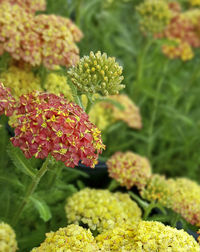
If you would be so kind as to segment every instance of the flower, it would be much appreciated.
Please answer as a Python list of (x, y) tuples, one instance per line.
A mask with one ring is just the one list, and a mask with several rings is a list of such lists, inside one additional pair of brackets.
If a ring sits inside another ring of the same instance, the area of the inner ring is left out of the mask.
[(167, 2), (162, 0), (146, 0), (142, 3), (136, 8), (140, 16), (140, 26), (143, 32), (149, 32), (155, 34), (163, 31), (169, 23), (172, 16), (172, 13), (169, 7)]
[(73, 97), (72, 92), (69, 85), (67, 83), (67, 77), (63, 75), (56, 73), (51, 72), (51, 73), (48, 74), (45, 80), (44, 85), (45, 90), (51, 93), (53, 93), (57, 95), (63, 94), (68, 101), (73, 101)]
[(15, 98), (12, 96), (11, 91), (9, 88), (4, 87), (3, 83), (0, 82), (0, 115), (4, 114), (8, 116), (11, 116), (13, 114), (14, 110), (14, 109), (16, 102)]
[(105, 230), (111, 229), (118, 225), (121, 225), (126, 222), (133, 224), (139, 221), (141, 217), (141, 211), (135, 202), (131, 200), (128, 194), (119, 193), (112, 193), (107, 190), (102, 190), (92, 189), (86, 188), (76, 193), (67, 199), (65, 209), (67, 217), (69, 223), (73, 223), (77, 224), (81, 222), (87, 225), (92, 230), (96, 230), (100, 233)]
[(16, 236), (14, 231), (11, 227), (11, 226), (3, 222), (1, 222), (0, 225), (0, 251), (3, 252), (13, 252), (17, 251), (17, 247)]
[(88, 115), (77, 105), (71, 102), (66, 101), (63, 96), (59, 96), (49, 93), (33, 92), (29, 94), (21, 96), (15, 110), (17, 117), (17, 121), (15, 125), (15, 136), (11, 140), (14, 146), (18, 146), (23, 152), (27, 158), (33, 157), (44, 159), (50, 154), (57, 160), (61, 160), (67, 166), (73, 167), (78, 164), (79, 160), (82, 160), (82, 163), (93, 168), (97, 162), (98, 155), (105, 146), (103, 144), (101, 139), (100, 132), (88, 119)]
[[(186, 42), (181, 41), (178, 39), (174, 39), (175, 44), (169, 45), (163, 45), (162, 50), (165, 55), (171, 59), (180, 58), (181, 58), (182, 61), (186, 61), (191, 60), (194, 56), (194, 54), (191, 46)], [(173, 43), (173, 40), (172, 41)]]
[(31, 252), (45, 252), (60, 251), (75, 252), (79, 251), (90, 252), (98, 252), (99, 250), (94, 238), (91, 233), (90, 230), (87, 230), (77, 225), (72, 224), (64, 228), (59, 228), (59, 230), (55, 232), (52, 232), (46, 233), (46, 237), (45, 242), (41, 243), (40, 247), (32, 249)]
[(4, 2), (8, 2), (12, 4), (16, 4), (20, 6), (25, 9), (26, 9), (26, 11), (34, 13), (37, 11), (44, 11), (46, 8), (46, 1), (44, 0), (0, 0), (0, 3)]
[(28, 11), (19, 5), (6, 2), (2, 2), (0, 5), (0, 42), (1, 54), (5, 51), (10, 53), (15, 60), (26, 62), (33, 66), (43, 65), (50, 69), (54, 69), (58, 65), (63, 65), (67, 67), (76, 64), (79, 59), (79, 50), (75, 43), (79, 41), (82, 37), (82, 33), (72, 22), (72, 21), (66, 18), (53, 15), (46, 15), (42, 14), (34, 16), (34, 14)]
[(90, 52), (90, 56), (84, 56), (76, 66), (69, 69), (68, 73), (71, 78), (71, 80), (76, 87), (83, 93), (89, 93), (91, 94), (98, 93), (106, 96), (110, 94), (118, 94), (119, 91), (125, 87), (125, 86), (121, 84), (122, 80), (123, 80), (123, 76), (121, 76), (122, 72), (122, 67), (120, 67), (113, 57), (107, 57), (106, 53), (102, 54), (99, 50), (97, 53)]
[(24, 67), (19, 67), (12, 65), (5, 71), (0, 74), (0, 79), (4, 84), (5, 82), (5, 86), (10, 88), (12, 94), (17, 100), (22, 94), (26, 94), (32, 91), (36, 90), (40, 91), (42, 90), (41, 85), (40, 86), (41, 81), (39, 77), (34, 75), (34, 74), (31, 70), (30, 66), (26, 65), (22, 66)]
[(190, 5), (193, 6), (200, 6), (200, 0), (189, 0)]
[(124, 153), (120, 152), (117, 152), (112, 156), (108, 159), (107, 164), (108, 168), (109, 176), (117, 180), (122, 186), (126, 186), (127, 190), (134, 186), (137, 186), (140, 191), (146, 184), (148, 180), (151, 175), (151, 168), (148, 160), (147, 159), (129, 151)]
[(165, 225), (159, 222), (153, 221), (141, 221), (133, 227), (129, 225), (123, 225), (107, 231), (97, 236), (96, 239), (98, 245), (102, 251), (118, 252), (119, 251), (128, 251), (133, 252), (138, 251), (173, 251), (196, 252), (200, 250), (198, 243), (194, 239), (194, 238), (182, 230), (178, 230), (169, 226), (165, 226)]
[(108, 96), (109, 99), (122, 105), (123, 109), (123, 110), (119, 109), (117, 106), (110, 102), (106, 102), (106, 101), (99, 102), (93, 105), (89, 113), (90, 120), (102, 130), (106, 129), (107, 126), (119, 120), (121, 120), (128, 124), (128, 126), (134, 129), (141, 129), (142, 127), (141, 117), (139, 109), (126, 94), (120, 94), (116, 95)]
[(144, 186), (140, 192), (140, 193), (143, 198), (149, 201), (157, 201), (167, 207), (172, 207), (171, 196), (173, 193), (173, 192), (172, 188), (168, 186), (167, 180), (164, 176), (157, 174), (153, 174), (149, 179), (147, 182), (145, 188)]
[(199, 227), (200, 227), (200, 185), (195, 182), (189, 179), (185, 178), (178, 178), (173, 180), (171, 178), (168, 182), (168, 187), (172, 187), (173, 193), (171, 198), (172, 204), (172, 209), (181, 215), (190, 223)]

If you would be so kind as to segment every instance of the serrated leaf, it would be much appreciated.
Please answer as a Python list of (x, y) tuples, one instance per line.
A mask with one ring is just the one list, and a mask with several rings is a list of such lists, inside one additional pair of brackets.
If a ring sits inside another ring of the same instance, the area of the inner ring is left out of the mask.
[(40, 215), (41, 219), (42, 219), (46, 222), (52, 217), (50, 209), (46, 203), (46, 202), (41, 199), (37, 197), (31, 196), (30, 199), (33, 204), (38, 211)]
[(0, 184), (2, 183), (6, 184), (4, 183), (8, 184), (7, 183), (18, 187), (22, 188), (24, 187), (22, 183), (15, 177), (9, 174), (8, 176), (8, 174), (2, 175), (4, 174), (0, 174)]
[(31, 165), (30, 161), (26, 159), (24, 155), (20, 149), (15, 147), (11, 144), (9, 144), (8, 147), (7, 151), (9, 156), (13, 163), (16, 167), (17, 168), (24, 173), (32, 178), (34, 178), (36, 173), (36, 171)]

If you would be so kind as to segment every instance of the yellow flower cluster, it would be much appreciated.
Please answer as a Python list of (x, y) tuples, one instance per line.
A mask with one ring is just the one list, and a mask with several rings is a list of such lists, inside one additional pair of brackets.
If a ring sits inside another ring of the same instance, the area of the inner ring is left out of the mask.
[(131, 200), (128, 194), (118, 193), (112, 193), (107, 190), (103, 190), (91, 189), (87, 188), (76, 193), (68, 199), (67, 203), (65, 207), (67, 218), (70, 223), (79, 224), (77, 223), (81, 222), (85, 224), (92, 230), (96, 230), (101, 233), (102, 231), (114, 228), (115, 226), (120, 225), (124, 223), (128, 223), (132, 224), (136, 223), (140, 220), (141, 216), (141, 211), (135, 202)]
[(141, 196), (145, 199), (149, 200), (150, 201), (157, 201), (164, 205), (164, 206), (171, 207), (172, 207), (171, 196), (173, 192), (172, 188), (168, 186), (167, 180), (164, 176), (157, 174), (153, 174), (149, 180), (148, 181), (145, 188), (142, 188), (144, 189), (140, 191)]
[(65, 252), (76, 252), (80, 251), (85, 252), (98, 252), (99, 250), (95, 240), (90, 231), (83, 228), (77, 225), (72, 224), (67, 227), (63, 228), (60, 228), (58, 231), (54, 232), (47, 233), (45, 241), (40, 245), (40, 247), (32, 249), (32, 251), (30, 252), (56, 252), (60, 251)]
[(7, 224), (3, 222), (1, 222), (0, 225), (0, 252), (15, 252), (17, 250), (17, 246), (16, 237), (14, 230)]
[(200, 0), (189, 0), (190, 5), (195, 6), (200, 6)]
[(45, 90), (51, 93), (53, 93), (57, 95), (62, 94), (66, 97), (68, 101), (73, 101), (73, 96), (70, 88), (68, 84), (67, 85), (67, 80), (66, 76), (55, 73), (49, 73), (46, 78), (45, 81), (44, 86)]
[(118, 152), (111, 156), (107, 162), (109, 176), (117, 180), (122, 186), (126, 186), (127, 190), (134, 186), (137, 186), (140, 191), (146, 184), (151, 175), (151, 168), (148, 160), (145, 158), (134, 153), (130, 152), (123, 153), (119, 152)]
[(148, 252), (152, 251), (169, 252), (178, 252), (182, 251), (187, 252), (199, 252), (200, 248), (198, 244), (194, 239), (194, 238), (182, 230), (178, 230), (174, 228), (165, 225), (159, 222), (147, 221), (140, 221), (137, 226), (133, 227), (127, 225), (123, 225), (98, 235), (96, 239), (98, 245), (102, 251), (117, 252), (121, 251), (128, 252)]
[(137, 8), (137, 10), (140, 16), (140, 24), (142, 31), (147, 32), (149, 32), (155, 34), (163, 31), (165, 28), (169, 23), (172, 16), (172, 13), (168, 6), (168, 5), (167, 1), (159, 0), (145, 0), (144, 2), (140, 4)]
[(109, 96), (108, 98), (122, 105), (123, 106), (123, 110), (120, 109), (116, 106), (110, 102), (107, 102), (103, 101), (95, 104), (91, 109), (89, 113), (90, 120), (102, 130), (106, 129), (106, 127), (115, 122), (121, 120), (128, 124), (128, 126), (134, 129), (141, 129), (142, 125), (141, 117), (139, 109), (126, 94), (120, 94), (118, 95)]
[(162, 176), (157, 175), (153, 175), (149, 181), (145, 189), (142, 190), (141, 195), (144, 198), (150, 201), (157, 201), (164, 205), (164, 206), (172, 208), (176, 212), (178, 213), (190, 223), (197, 226), (200, 226), (200, 187), (197, 183), (186, 178), (168, 179)]
[(40, 78), (34, 75), (29, 66), (25, 66), (22, 68), (14, 66), (10, 66), (6, 71), (1, 73), (0, 76), (0, 81), (4, 83), (7, 88), (8, 86), (11, 90), (12, 95), (16, 98), (19, 98), (22, 94), (26, 94), (32, 91), (36, 90), (40, 91), (42, 90), (41, 87), (40, 82), (41, 82)]
[(68, 72), (74, 85), (83, 93), (89, 93), (93, 94), (95, 93), (99, 93), (105, 96), (109, 95), (118, 94), (119, 91), (125, 87), (121, 83), (123, 79), (122, 73), (122, 69), (116, 61), (114, 57), (107, 57), (106, 53), (102, 54), (99, 50), (97, 53), (90, 52), (90, 56), (84, 56), (77, 65), (76, 67), (72, 67)]
[(181, 58), (182, 61), (186, 61), (191, 60), (194, 56), (194, 54), (191, 46), (186, 42), (182, 41), (178, 39), (171, 40), (172, 44), (174, 41), (174, 44), (168, 45), (164, 45), (162, 48), (163, 53), (171, 59), (180, 58)]

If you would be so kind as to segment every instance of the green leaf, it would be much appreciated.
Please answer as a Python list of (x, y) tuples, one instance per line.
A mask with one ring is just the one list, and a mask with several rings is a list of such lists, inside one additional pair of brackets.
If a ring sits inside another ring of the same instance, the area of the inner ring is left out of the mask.
[(12, 185), (14, 186), (18, 186), (16, 187), (22, 188), (24, 187), (22, 183), (18, 180), (18, 178), (10, 174), (0, 174), (0, 184), (2, 183), (7, 184), (7, 183)]
[(26, 159), (24, 155), (20, 149), (15, 147), (11, 144), (9, 144), (8, 147), (7, 151), (9, 156), (13, 163), (16, 167), (17, 168), (25, 174), (33, 178), (35, 177), (36, 171), (31, 165), (30, 161)]
[(39, 198), (34, 196), (31, 196), (30, 199), (35, 207), (38, 211), (40, 215), (41, 219), (42, 219), (46, 222), (52, 217), (50, 209), (46, 203), (46, 202)]
[(90, 176), (86, 173), (77, 169), (68, 167), (67, 168), (65, 165), (64, 170), (71, 172), (69, 173), (73, 173), (77, 175), (77, 176), (81, 176), (87, 178)]

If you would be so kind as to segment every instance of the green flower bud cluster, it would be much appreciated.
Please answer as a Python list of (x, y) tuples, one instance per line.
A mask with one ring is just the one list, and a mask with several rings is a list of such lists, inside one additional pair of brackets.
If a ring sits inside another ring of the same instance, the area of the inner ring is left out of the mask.
[(172, 13), (168, 6), (168, 5), (167, 1), (159, 0), (145, 0), (144, 2), (140, 4), (137, 8), (137, 10), (140, 16), (140, 22), (141, 30), (144, 32), (154, 33), (153, 34), (162, 32), (169, 23), (172, 17)]
[(7, 224), (3, 222), (1, 222), (0, 225), (0, 252), (13, 252), (17, 251), (17, 247), (16, 236), (14, 230)]
[(121, 74), (122, 74), (122, 67), (116, 62), (114, 57), (107, 57), (106, 53), (102, 54), (99, 50), (97, 53), (90, 52), (90, 56), (84, 56), (80, 61), (77, 66), (73, 67), (69, 69), (68, 73), (71, 78), (71, 80), (76, 87), (83, 93), (92, 93), (90, 94), (98, 93), (104, 96), (118, 94), (120, 90), (126, 87), (121, 83), (124, 78)]

